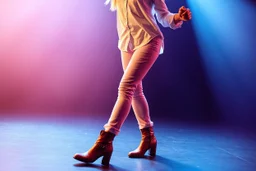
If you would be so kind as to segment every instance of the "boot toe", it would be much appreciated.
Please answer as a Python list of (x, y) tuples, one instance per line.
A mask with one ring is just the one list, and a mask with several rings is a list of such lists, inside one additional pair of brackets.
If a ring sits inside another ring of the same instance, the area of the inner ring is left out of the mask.
[(140, 153), (130, 152), (128, 155), (129, 158), (144, 158), (145, 156), (145, 155)]
[(75, 159), (80, 161), (84, 161), (84, 156), (85, 158), (86, 153), (77, 153), (72, 157)]

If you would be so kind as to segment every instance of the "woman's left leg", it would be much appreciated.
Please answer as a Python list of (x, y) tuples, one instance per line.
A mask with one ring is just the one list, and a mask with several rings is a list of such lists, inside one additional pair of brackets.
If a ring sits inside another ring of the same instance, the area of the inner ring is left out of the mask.
[[(142, 81), (140, 81), (136, 88), (136, 89), (132, 98), (132, 107), (140, 129), (142, 135), (142, 139), (140, 144), (136, 150), (129, 152), (128, 156), (132, 158), (137, 158), (144, 157), (145, 152), (149, 149), (150, 149), (150, 154), (151, 156), (155, 156), (156, 152), (157, 141), (154, 135), (153, 127), (153, 123), (151, 120), (150, 116), (148, 103), (144, 94), (143, 91)], [(123, 69), (125, 71), (132, 57), (133, 53), (131, 52), (121, 52), (121, 56)]]
[[(105, 131), (113, 133), (117, 135), (120, 131), (122, 125), (129, 113), (131, 107), (132, 99), (137, 88), (154, 63), (158, 56), (160, 51), (162, 39), (159, 37), (155, 37), (157, 38), (152, 39), (148, 44), (134, 51), (134, 52), (126, 69), (125, 70), (118, 89), (118, 97), (108, 122), (104, 125)], [(141, 116), (145, 118), (145, 115)]]
[[(133, 110), (139, 126), (139, 129), (141, 129), (154, 126), (153, 125), (153, 123), (150, 118), (150, 115), (148, 103), (143, 91), (143, 88), (142, 81), (140, 81), (137, 86), (133, 96), (132, 99), (132, 108)], [(122, 50), (121, 55), (121, 59), (122, 63), (123, 71), (125, 71), (132, 57), (133, 53), (134, 52), (123, 52)]]
[(109, 165), (109, 163), (113, 150), (112, 142), (115, 136), (119, 133), (120, 129), (128, 114), (130, 110), (131, 106), (131, 101), (137, 86), (145, 76), (154, 63), (157, 58), (158, 57), (161, 45), (161, 39), (157, 38), (152, 40), (151, 42), (135, 51), (124, 73), (119, 86), (118, 93), (118, 97), (108, 122), (104, 125), (105, 129), (101, 131), (100, 135), (93, 147), (86, 152), (82, 154), (75, 154), (74, 158), (78, 160), (82, 161), (86, 163), (91, 163), (98, 159), (99, 157), (103, 156), (102, 163), (104, 165)]

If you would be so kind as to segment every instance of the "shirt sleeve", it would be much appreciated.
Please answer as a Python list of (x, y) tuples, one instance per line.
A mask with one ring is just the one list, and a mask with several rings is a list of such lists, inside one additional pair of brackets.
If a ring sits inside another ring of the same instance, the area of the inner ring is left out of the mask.
[(175, 24), (174, 21), (174, 17), (175, 13), (173, 13), (169, 12), (169, 11), (165, 2), (165, 0), (153, 0), (154, 2), (154, 9), (156, 16), (157, 19), (160, 24), (164, 27), (169, 27), (173, 29), (176, 29), (181, 27), (183, 23), (182, 21), (179, 22)]

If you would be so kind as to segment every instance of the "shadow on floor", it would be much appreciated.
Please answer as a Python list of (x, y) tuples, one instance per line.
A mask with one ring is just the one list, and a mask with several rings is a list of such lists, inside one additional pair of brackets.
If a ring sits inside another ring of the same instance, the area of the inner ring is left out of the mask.
[[(160, 156), (154, 156), (156, 157), (145, 156), (145, 158), (135, 159), (137, 158), (131, 159), (128, 160), (136, 160), (136, 165), (139, 167), (135, 170), (139, 170), (143, 169), (139, 166), (145, 165), (147, 165), (143, 167), (148, 169), (145, 170), (150, 170), (150, 168), (152, 169), (151, 165), (158, 165), (160, 164), (166, 166), (163, 168), (168, 168), (174, 171), (202, 171), (198, 168), (185, 164)], [(78, 163), (74, 164), (75, 167), (84, 167), (97, 169), (101, 171), (129, 171), (129, 170), (118, 167), (114, 165), (106, 166), (105, 166), (98, 164), (97, 164)], [(145, 160), (149, 161), (151, 163), (146, 163)]]
[(97, 169), (101, 171), (129, 171), (124, 169), (123, 169), (119, 167), (111, 165), (109, 166), (105, 166), (98, 164), (93, 164), (81, 163), (77, 163), (73, 165), (76, 167), (84, 167)]

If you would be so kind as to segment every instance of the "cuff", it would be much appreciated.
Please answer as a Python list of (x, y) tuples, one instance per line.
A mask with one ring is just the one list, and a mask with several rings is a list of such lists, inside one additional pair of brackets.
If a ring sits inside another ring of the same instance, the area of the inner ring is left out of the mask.
[(180, 28), (181, 28), (181, 27), (183, 23), (183, 21), (181, 21), (175, 24), (173, 21), (170, 25), (170, 28), (175, 29), (173, 30)]

